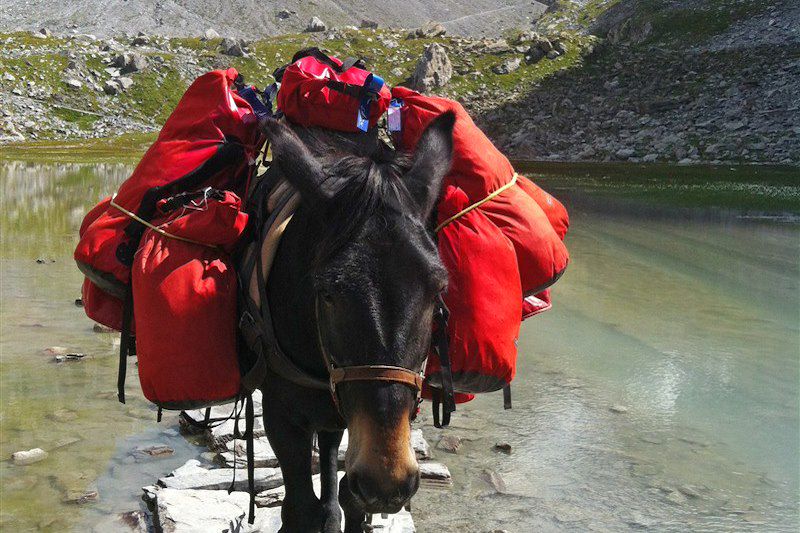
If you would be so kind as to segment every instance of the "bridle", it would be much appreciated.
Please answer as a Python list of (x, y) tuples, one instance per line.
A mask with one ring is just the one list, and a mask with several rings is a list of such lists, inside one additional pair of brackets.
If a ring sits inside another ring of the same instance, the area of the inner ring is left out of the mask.
[(362, 382), (376, 381), (398, 383), (408, 386), (416, 391), (416, 402), (412, 418), (416, 412), (416, 408), (420, 401), (423, 382), (423, 374), (425, 366), (424, 360), (419, 371), (414, 371), (404, 367), (389, 365), (369, 365), (337, 366), (326, 347), (322, 334), (321, 326), (319, 297), (315, 297), (315, 310), (318, 345), (329, 374), (329, 386), (334, 404), (339, 414), (343, 417), (340, 400), (339, 400), (337, 387), (340, 383), (361, 381)]

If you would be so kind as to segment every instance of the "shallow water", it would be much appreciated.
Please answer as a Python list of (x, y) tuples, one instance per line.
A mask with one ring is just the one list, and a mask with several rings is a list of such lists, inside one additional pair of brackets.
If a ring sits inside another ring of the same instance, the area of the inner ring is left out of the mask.
[[(436, 450), (436, 458), (449, 466), (455, 479), (452, 489), (423, 488), (412, 504), (419, 531), (617, 531), (627, 529), (733, 531), (796, 531), (798, 523), (800, 421), (800, 228), (795, 217), (735, 209), (666, 210), (638, 196), (623, 203), (571, 191), (567, 179), (540, 180), (541, 185), (557, 189), (570, 208), (573, 222), (568, 241), (573, 263), (554, 290), (555, 309), (523, 324), (513, 410), (503, 411), (500, 394), (486, 395), (459, 409), (448, 432), (466, 438), (457, 455)], [(74, 302), (82, 279), (71, 259), (76, 230), (85, 211), (103, 195), (112, 192), (131, 170), (127, 165), (47, 165), (0, 162), (0, 397), (0, 456), (39, 446), (51, 454), (45, 461), (24, 468), (0, 461), (0, 528), (17, 531), (111, 530), (107, 518), (138, 508), (139, 488), (205, 450), (177, 435), (173, 415), (156, 425), (154, 411), (141, 397), (135, 375), (128, 376), (129, 403), (122, 407), (115, 399), (116, 363), (114, 334), (97, 333)], [(84, 361), (56, 364), (41, 349), (58, 345), (90, 355)], [(132, 450), (155, 442), (175, 447), (175, 455), (160, 459), (138, 457)], [(61, 501), (85, 490), (98, 490), (99, 501), (79, 506)], [(482, 479), (487, 468), (501, 475), (508, 489), (499, 494)], [(439, 440), (426, 412), (421, 421), (432, 445)], [(510, 456), (491, 449), (496, 441), (512, 445)], [(627, 413), (611, 412), (611, 405), (627, 407)]]

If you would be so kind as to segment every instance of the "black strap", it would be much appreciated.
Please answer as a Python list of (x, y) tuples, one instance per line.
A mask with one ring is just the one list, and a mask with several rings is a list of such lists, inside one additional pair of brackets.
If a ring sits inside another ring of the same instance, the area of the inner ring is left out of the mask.
[(127, 358), (131, 353), (132, 343), (135, 342), (131, 332), (131, 326), (133, 311), (133, 298), (132, 285), (130, 282), (125, 289), (125, 294), (123, 302), (122, 327), (120, 341), (118, 376), (117, 384), (118, 392), (118, 399), (120, 403), (125, 403), (125, 385), (127, 365)]
[[(436, 329), (434, 336), (434, 345), (440, 360), (441, 390), (433, 389), (433, 398), (434, 420), (436, 427), (443, 427), (449, 425), (452, 412), (456, 410), (452, 372), (449, 354), (449, 340), (447, 334), (447, 324), (449, 317), (449, 312), (440, 294), (434, 318)], [(439, 418), (439, 406), (440, 402), (442, 408), (441, 425), (437, 425)]]
[[(248, 523), (252, 525), (255, 519), (255, 499), (256, 493), (254, 475), (254, 408), (252, 394), (248, 394), (246, 398), (246, 405), (245, 409), (246, 425), (245, 433), (247, 461), (248, 485), (249, 495), (250, 493)], [(234, 465), (235, 463), (235, 454), (234, 456)]]
[[(238, 140), (231, 138), (227, 138), (218, 147), (216, 153), (198, 167), (185, 175), (164, 185), (153, 187), (147, 190), (143, 196), (136, 213), (139, 218), (149, 222), (155, 215), (157, 203), (160, 199), (180, 193), (200, 186), (230, 164), (241, 162), (244, 154), (244, 148)], [(120, 243), (116, 251), (116, 257), (123, 264), (130, 267), (133, 263), (134, 255), (139, 246), (140, 239), (146, 229), (145, 225), (135, 220), (131, 220), (124, 230), (128, 238), (125, 242)]]
[(504, 409), (508, 410), (512, 409), (511, 384), (506, 384), (503, 388)]

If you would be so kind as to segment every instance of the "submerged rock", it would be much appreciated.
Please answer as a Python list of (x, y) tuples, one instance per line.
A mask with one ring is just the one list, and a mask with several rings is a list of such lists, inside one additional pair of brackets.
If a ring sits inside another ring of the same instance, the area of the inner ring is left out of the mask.
[(62, 501), (65, 503), (81, 505), (98, 501), (99, 499), (99, 492), (92, 490), (88, 491), (68, 492)]
[(619, 414), (623, 414), (628, 412), (628, 407), (618, 404), (616, 404), (609, 407), (609, 411)]
[(446, 451), (450, 453), (457, 453), (462, 444), (463, 439), (461, 437), (454, 435), (446, 435), (442, 437), (437, 446), (440, 449)]
[(497, 492), (500, 493), (507, 493), (507, 488), (505, 482), (499, 473), (491, 469), (484, 469), (481, 473), (479, 477)]
[(12, 460), (15, 465), (24, 466), (32, 464), (44, 460), (49, 454), (40, 448), (35, 448), (27, 451), (19, 451), (12, 454)]
[(510, 444), (506, 442), (500, 442), (502, 443), (497, 443), (493, 446), (493, 450), (501, 452), (510, 455), (512, 451), (512, 448)]

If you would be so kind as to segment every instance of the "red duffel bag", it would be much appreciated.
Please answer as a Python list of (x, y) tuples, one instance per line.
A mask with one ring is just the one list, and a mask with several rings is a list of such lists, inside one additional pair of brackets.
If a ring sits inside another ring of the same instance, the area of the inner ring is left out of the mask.
[(360, 63), (351, 59), (343, 61), (323, 53), (317, 48), (309, 48), (298, 52), (287, 66), (277, 71), (276, 78), (281, 83), (277, 98), (277, 107), (291, 122), (305, 126), (315, 126), (348, 132), (366, 131), (375, 126), (383, 113), (387, 110), (391, 97), (390, 91), (380, 77), (364, 69)]
[[(396, 147), (413, 152), (423, 132), (432, 120), (448, 110), (455, 113), (453, 164), (443, 183), (444, 196), (438, 205), (437, 215), (439, 252), (450, 274), (450, 284), (443, 298), (451, 314), (447, 323), (448, 352), (456, 401), (468, 401), (471, 397), (460, 393), (488, 392), (499, 389), (513, 380), (516, 363), (516, 342), (521, 320), (549, 308), (550, 300), (547, 288), (557, 281), (567, 266), (569, 256), (562, 240), (568, 226), (568, 217), (563, 205), (530, 181), (515, 173), (511, 164), (474, 123), (468, 114), (458, 102), (439, 97), (422, 95), (407, 88), (397, 87), (391, 91), (395, 101), (389, 114), (400, 113), (400, 120), (389, 118), (390, 129), (394, 130)], [(441, 383), (441, 361), (434, 351), (427, 360), (425, 396), (436, 399)]]
[(144, 234), (132, 268), (133, 297), (139, 375), (142, 391), (147, 399), (165, 409), (189, 409), (232, 401), (240, 391), (240, 374), (236, 349), (237, 279), (229, 254), (245, 229), (248, 217), (241, 209), (240, 199), (233, 193), (207, 189), (195, 194), (183, 195), (159, 203), (159, 212), (168, 211), (169, 218), (157, 226), (158, 230), (148, 229)]
[[(516, 353), (515, 342), (519, 333), (522, 310), (522, 294), (515, 250), (510, 241), (485, 213), (476, 208), (459, 218), (457, 222), (443, 227), (439, 233), (439, 255), (448, 272), (448, 287), (444, 300), (450, 312), (448, 324), (449, 351), (455, 393), (476, 393), (496, 391), (512, 381), (515, 373)], [(470, 205), (467, 195), (459, 188), (452, 185), (446, 189), (438, 207), (440, 222), (458, 213)], [(441, 388), (441, 366), (438, 356), (430, 357), (426, 370), (426, 385)], [(457, 396), (456, 400), (466, 401), (472, 397)], [(430, 392), (425, 390), (425, 396), (430, 397)]]
[(149, 221), (154, 216), (156, 203), (161, 198), (185, 191), (207, 186), (243, 193), (253, 168), (252, 164), (264, 140), (251, 105), (236, 92), (235, 84), (238, 74), (234, 68), (209, 72), (194, 81), (164, 125), (156, 141), (148, 150), (130, 177), (122, 184), (112, 202), (108, 197), (88, 213), (84, 220), (74, 258), (87, 279), (83, 291), (85, 313), (94, 320), (115, 329), (122, 329), (123, 296), (130, 281), (130, 266), (144, 228), (133, 216)]

